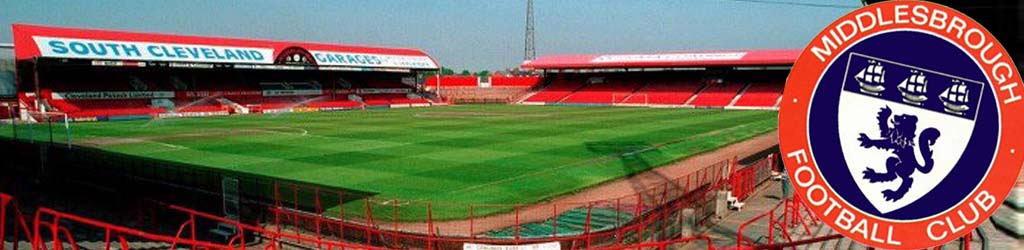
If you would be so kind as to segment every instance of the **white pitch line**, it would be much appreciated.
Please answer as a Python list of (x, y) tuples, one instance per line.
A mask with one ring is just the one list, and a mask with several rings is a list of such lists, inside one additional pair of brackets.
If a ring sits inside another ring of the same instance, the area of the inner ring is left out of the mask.
[(150, 141), (152, 142), (159, 145), (171, 148), (178, 149), (189, 149), (188, 147), (177, 145), (166, 143), (154, 141)]

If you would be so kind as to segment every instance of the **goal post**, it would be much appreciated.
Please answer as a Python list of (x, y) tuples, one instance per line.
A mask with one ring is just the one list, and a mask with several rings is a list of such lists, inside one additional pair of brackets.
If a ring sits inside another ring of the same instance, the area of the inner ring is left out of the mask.
[(23, 115), (19, 118), (13, 118), (10, 123), (11, 127), (10, 132), (11, 138), (16, 139), (22, 139), (34, 142), (48, 142), (52, 144), (65, 144), (71, 148), (72, 139), (70, 119), (66, 113), (52, 111), (46, 112), (42, 111), (20, 110)]
[[(649, 104), (648, 95), (645, 93), (612, 93), (611, 103), (614, 105), (624, 104), (631, 105), (642, 105), (646, 106)], [(631, 101), (627, 104), (626, 101)]]

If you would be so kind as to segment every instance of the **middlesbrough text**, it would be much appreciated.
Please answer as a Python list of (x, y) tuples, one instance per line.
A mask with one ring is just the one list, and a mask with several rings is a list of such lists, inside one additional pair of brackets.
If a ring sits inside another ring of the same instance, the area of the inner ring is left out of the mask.
[(848, 15), (847, 18), (841, 19), (828, 29), (828, 34), (813, 42), (810, 49), (814, 56), (821, 62), (826, 62), (839, 53), (838, 49), (859, 34), (869, 33), (873, 30), (897, 26), (920, 29), (940, 34), (944, 37), (955, 38), (954, 43), (963, 45), (967, 53), (980, 56), (981, 62), (988, 70), (984, 73), (998, 85), (998, 98), (1004, 105), (1021, 101), (1024, 90), (1019, 82), (1009, 82), (1014, 76), (1011, 59), (994, 47), (997, 41), (976, 22), (969, 22), (959, 15), (947, 12), (940, 9), (934, 9), (925, 4), (908, 3), (874, 8), (864, 8), (854, 15)]

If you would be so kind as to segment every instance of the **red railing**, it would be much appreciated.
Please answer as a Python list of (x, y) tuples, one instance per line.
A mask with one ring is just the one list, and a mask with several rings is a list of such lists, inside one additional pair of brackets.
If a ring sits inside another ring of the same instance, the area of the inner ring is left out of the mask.
[[(360, 249), (375, 250), (388, 248), (374, 247), (310, 237), (299, 233), (289, 234), (267, 230), (263, 227), (245, 223), (235, 219), (230, 219), (175, 205), (163, 205), (168, 209), (186, 214), (188, 219), (179, 226), (177, 232), (173, 237), (145, 232), (132, 228), (43, 207), (37, 209), (31, 230), (24, 218), (18, 219), (22, 229), (35, 250), (65, 250), (67, 245), (73, 250), (79, 250), (79, 243), (68, 226), (76, 227), (76, 232), (91, 230), (102, 233), (102, 248), (110, 250), (113, 245), (119, 245), (121, 249), (130, 249), (130, 242), (164, 243), (169, 245), (171, 249), (176, 249), (180, 246), (188, 246), (192, 249), (233, 250), (244, 250), (249, 247), (246, 239), (247, 235), (257, 235), (267, 240), (263, 245), (264, 250), (278, 249), (284, 243), (309, 245), (324, 249)], [(231, 237), (226, 244), (199, 240), (197, 226), (199, 219), (228, 224), (237, 228), (237, 234)], [(3, 215), (7, 215), (8, 208), (12, 208), (15, 214), (21, 214), (16, 209), (10, 196), (0, 194)], [(15, 235), (13, 247), (17, 249), (17, 235)], [(6, 216), (3, 216), (0, 225), (6, 224)], [(0, 243), (0, 250), (5, 246)]]
[[(679, 178), (660, 182), (634, 194), (610, 199), (585, 202), (555, 202), (531, 206), (492, 204), (423, 203), (370, 197), (361, 197), (341, 191), (294, 183), (276, 183), (274, 189), (274, 205), (267, 208), (276, 225), (301, 230), (319, 239), (327, 235), (369, 245), (384, 244), (395, 246), (413, 246), (428, 249), (440, 248), (449, 249), (462, 243), (519, 244), (552, 241), (566, 242), (571, 246), (583, 248), (599, 245), (621, 244), (625, 242), (646, 242), (670, 239), (681, 226), (681, 209), (693, 208), (697, 226), (704, 226), (712, 218), (714, 193), (723, 186), (734, 164), (730, 161), (722, 161)], [(562, 229), (570, 225), (560, 225), (557, 219), (561, 214), (574, 209), (585, 211), (584, 224), (576, 233), (567, 236)], [(434, 221), (436, 208), (462, 206), (468, 214), (459, 220)], [(527, 224), (550, 221), (550, 235), (528, 237), (522, 231)], [(611, 227), (595, 228), (593, 210), (614, 211), (615, 216)], [(420, 208), (427, 221), (403, 221), (399, 216)], [(504, 228), (514, 230), (510, 238), (487, 237), (485, 233)], [(622, 215), (628, 213), (632, 219), (626, 221)], [(328, 206), (338, 211), (326, 212)], [(481, 215), (480, 210), (492, 212)], [(509, 211), (504, 213), (493, 211)]]
[[(714, 215), (713, 206), (716, 193), (732, 180), (741, 178), (736, 175), (728, 176), (734, 167), (734, 162), (724, 161), (701, 169), (682, 177), (653, 185), (638, 193), (613, 199), (573, 203), (555, 203), (527, 206), (512, 205), (511, 213), (477, 216), (478, 210), (501, 205), (468, 204), (468, 228), (463, 231), (448, 230), (453, 221), (434, 221), (433, 210), (436, 203), (425, 203), (426, 222), (401, 221), (399, 210), (411, 203), (392, 199), (385, 202), (372, 198), (346, 199), (346, 193), (297, 184), (277, 184), (274, 188), (275, 201), (268, 209), (274, 225), (267, 227), (256, 226), (175, 205), (162, 205), (168, 209), (187, 215), (187, 220), (179, 226), (173, 236), (159, 235), (43, 208), (37, 210), (32, 235), (33, 250), (48, 250), (42, 238), (47, 232), (54, 250), (63, 250), (64, 242), (76, 247), (75, 239), (63, 224), (81, 224), (104, 231), (106, 246), (120, 244), (126, 247), (129, 241), (124, 237), (136, 237), (145, 241), (164, 242), (174, 248), (178, 246), (190, 246), (194, 249), (247, 249), (246, 234), (256, 234), (269, 241), (263, 249), (274, 250), (283, 243), (313, 246), (323, 249), (393, 249), (397, 248), (456, 249), (465, 243), (508, 244), (525, 244), (556, 241), (571, 249), (588, 249), (611, 246), (657, 247), (681, 243), (672, 241), (687, 227), (683, 221), (683, 209), (692, 209), (696, 226), (705, 226)], [(807, 222), (816, 223), (813, 217), (805, 220), (804, 215), (810, 215), (802, 203), (786, 201), (768, 212), (740, 226), (737, 246), (751, 245), (742, 238), (744, 227), (756, 220), (768, 216), (771, 227), (768, 244), (775, 244), (775, 225), (783, 231), (778, 233), (792, 242), (788, 228), (802, 224), (807, 231)], [(237, 229), (237, 233), (224, 243), (214, 243), (197, 239), (197, 220), (227, 224)], [(558, 216), (571, 209), (585, 209), (585, 224), (580, 232), (568, 234), (558, 229), (573, 225), (559, 225)], [(771, 167), (771, 160), (761, 160), (737, 172), (749, 171), (742, 178), (753, 179), (755, 184), (766, 179)], [(520, 232), (528, 223), (551, 221), (552, 231), (549, 236), (527, 237)], [(596, 228), (594, 214), (600, 208), (617, 213), (612, 227)], [(484, 236), (494, 228), (515, 228), (513, 238), (499, 238)], [(325, 197), (337, 197), (337, 215), (326, 213)], [(358, 202), (365, 204), (359, 211), (345, 211), (345, 203)], [(493, 217), (510, 216), (510, 222), (493, 221)], [(304, 203), (299, 200), (308, 195), (313, 201)], [(620, 214), (632, 213), (628, 220)], [(9, 196), (4, 202), (5, 208), (10, 201)], [(24, 231), (28, 232), (28, 225), (23, 223)]]
[(746, 245), (749, 243), (755, 243), (748, 240), (743, 233), (746, 227), (759, 221), (766, 217), (768, 218), (768, 232), (766, 245), (772, 245), (776, 244), (776, 236), (781, 236), (786, 240), (785, 243), (792, 243), (795, 233), (789, 230), (793, 228), (803, 229), (805, 235), (811, 235), (810, 226), (819, 226), (820, 220), (810, 212), (806, 206), (800, 199), (795, 197), (794, 199), (785, 199), (770, 210), (747, 221), (741, 224), (738, 229), (736, 239), (737, 248), (750, 247), (754, 244)]
[(22, 214), (15, 201), (12, 197), (6, 194), (0, 193), (0, 250), (5, 250), (5, 244), (1, 244), (7, 239), (7, 226), (10, 221), (14, 226), (11, 231), (12, 236), (12, 249), (15, 250), (19, 249), (20, 236), (24, 235), (26, 242), (32, 239), (30, 228), (23, 214)]
[[(504, 244), (515, 245), (557, 241), (565, 243), (571, 249), (590, 249), (598, 245), (622, 245), (627, 234), (634, 234), (636, 238), (643, 239), (648, 235), (653, 237), (651, 242), (674, 238), (663, 230), (659, 231), (654, 229), (666, 227), (665, 219), (673, 215), (677, 215), (678, 211), (692, 204), (692, 199), (680, 199), (667, 205), (663, 208), (649, 212), (643, 217), (622, 226), (615, 230), (597, 231), (585, 230), (583, 234), (566, 236), (553, 233), (552, 237), (536, 238), (516, 238), (512, 240), (489, 238), (479, 238), (475, 235), (463, 236), (440, 236), (432, 231), (425, 234), (406, 232), (390, 229), (388, 225), (376, 226), (352, 222), (300, 211), (289, 208), (272, 207), (268, 208), (278, 220), (277, 228), (282, 226), (314, 233), (317, 238), (326, 237), (315, 233), (329, 231), (336, 234), (338, 238), (346, 238), (345, 231), (360, 233), (362, 238), (359, 242), (365, 241), (367, 245), (376, 243), (389, 244), (393, 247), (405, 248), (411, 246), (424, 249), (451, 249), (465, 243)], [(689, 197), (713, 197), (712, 193), (717, 190), (712, 188), (706, 188), (698, 192), (689, 195)], [(587, 218), (591, 217), (588, 211)]]
[[(78, 244), (70, 231), (62, 225), (66, 223), (93, 228), (104, 232), (104, 249), (109, 250), (114, 239), (121, 245), (121, 249), (130, 249), (128, 237), (134, 237), (144, 241), (169, 243), (173, 245), (189, 245), (196, 249), (223, 250), (231, 250), (240, 249), (231, 246), (192, 239), (155, 234), (92, 219), (43, 207), (37, 210), (34, 221), (32, 247), (36, 250), (48, 250), (43, 232), (48, 232), (51, 239), (53, 250), (64, 250), (64, 243), (70, 244), (73, 250), (78, 250)], [(41, 231), (44, 227), (48, 231)]]
[(623, 245), (604, 247), (593, 248), (599, 250), (619, 250), (636, 249), (659, 250), (667, 250), (676, 245), (691, 243), (697, 241), (703, 241), (708, 250), (718, 249), (713, 244), (713, 242), (709, 236), (703, 235), (696, 235), (698, 236), (685, 237), (680, 239), (665, 241), (633, 244), (629, 245)]
[(199, 219), (207, 220), (216, 223), (221, 223), (233, 226), (238, 232), (229, 241), (228, 246), (236, 246), (236, 241), (239, 249), (246, 249), (245, 235), (250, 234), (256, 234), (268, 240), (266, 249), (276, 249), (281, 243), (302, 244), (316, 246), (320, 249), (360, 249), (367, 250), (388, 249), (381, 247), (376, 247), (345, 242), (338, 240), (332, 240), (317, 236), (311, 236), (297, 232), (292, 233), (281, 231), (279, 226), (276, 231), (257, 226), (244, 223), (239, 221), (218, 216), (188, 208), (175, 205), (167, 205), (168, 209), (187, 214), (190, 219), (182, 224), (179, 229), (178, 234), (180, 236), (186, 228), (192, 231), (191, 236), (194, 241), (196, 236), (195, 226)]
[(732, 190), (732, 195), (734, 196), (740, 201), (746, 200), (754, 191), (758, 185), (769, 179), (774, 169), (774, 155), (770, 155), (766, 157), (740, 169), (734, 169), (734, 171), (729, 178), (729, 183)]

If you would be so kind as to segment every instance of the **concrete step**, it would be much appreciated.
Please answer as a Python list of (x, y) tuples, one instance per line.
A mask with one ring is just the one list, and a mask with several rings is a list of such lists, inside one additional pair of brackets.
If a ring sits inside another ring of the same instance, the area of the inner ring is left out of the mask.
[(1012, 189), (1012, 190), (1008, 196), (1004, 203), (1005, 204), (1017, 209), (1024, 209), (1024, 185), (1019, 185)]
[[(839, 240), (831, 240), (827, 241), (816, 242), (798, 247), (798, 249), (805, 250), (833, 249), (837, 245)], [(811, 235), (806, 236), (796, 240), (801, 240), (817, 238), (827, 236), (836, 233), (834, 230), (829, 227), (822, 224), (819, 224), (816, 231)]]
[(1004, 231), (999, 232), (1014, 238), (1020, 238), (1024, 237), (1024, 211), (1019, 211), (1007, 203), (1004, 203), (997, 209), (991, 218), (991, 221), (994, 222), (997, 227)]
[(27, 241), (19, 241), (17, 249), (14, 248), (14, 242), (10, 241), (4, 241), (3, 244), (5, 250), (28, 250), (32, 250), (31, 243)]
[(837, 250), (849, 250), (852, 246), (853, 242), (854, 241), (848, 238), (844, 237), (838, 240), (834, 248), (832, 249)]

